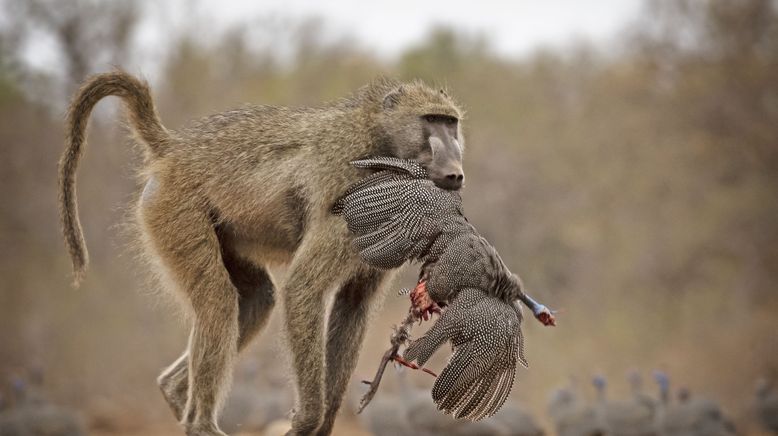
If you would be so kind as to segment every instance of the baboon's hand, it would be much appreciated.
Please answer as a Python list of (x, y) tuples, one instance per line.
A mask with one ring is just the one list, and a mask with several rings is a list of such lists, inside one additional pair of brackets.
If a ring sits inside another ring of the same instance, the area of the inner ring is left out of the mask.
[(432, 397), (440, 410), (457, 418), (476, 420), (493, 415), (505, 403), (514, 381), (516, 364), (527, 365), (523, 353), (523, 340), (520, 328), (521, 315), (517, 306), (506, 303), (475, 288), (464, 288), (452, 301), (432, 328), (423, 336), (410, 344), (404, 354), (405, 359), (416, 362), (422, 367), (440, 346), (448, 340), (453, 344), (454, 352), (447, 365), (437, 379), (432, 390)]

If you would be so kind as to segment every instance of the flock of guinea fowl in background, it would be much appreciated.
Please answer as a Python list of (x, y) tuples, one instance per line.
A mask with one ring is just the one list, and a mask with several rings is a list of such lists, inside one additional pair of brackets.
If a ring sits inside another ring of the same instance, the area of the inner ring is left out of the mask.
[[(643, 388), (640, 376), (633, 371), (628, 378), (632, 395), (615, 401), (606, 396), (607, 380), (601, 376), (594, 377), (593, 384), (596, 394), (595, 401), (585, 400), (582, 390), (574, 380), (551, 394), (547, 411), (555, 431), (545, 431), (531, 414), (510, 399), (495, 416), (476, 422), (454, 420), (438, 411), (426, 391), (410, 386), (402, 372), (397, 375), (398, 388), (394, 393), (384, 390), (358, 418), (364, 429), (378, 436), (404, 436), (461, 435), (536, 436), (550, 434), (562, 436), (628, 435), (633, 436), (709, 436), (745, 434), (736, 430), (715, 401), (693, 395), (686, 389), (679, 389), (672, 399), (668, 376), (661, 372), (655, 372), (653, 377), (658, 385), (658, 396), (650, 396)], [(79, 414), (50, 402), (45, 392), (39, 371), (24, 378), (16, 376), (9, 378), (0, 389), (0, 436), (80, 436), (88, 434), (84, 420)], [(222, 419), (225, 429), (231, 433), (254, 434), (273, 434), (269, 427), (287, 417), (293, 400), (286, 387), (269, 385), (263, 390), (253, 382), (257, 374), (251, 374), (233, 388)], [(753, 415), (766, 434), (778, 434), (778, 388), (765, 379), (757, 383)], [(361, 394), (353, 391), (351, 397), (357, 399)]]
[(82, 436), (87, 434), (86, 427), (80, 415), (69, 409), (61, 407), (50, 401), (43, 386), (43, 375), (42, 371), (35, 369), (29, 371), (28, 377), (12, 376), (6, 381), (5, 386), (0, 386), (0, 436)]
[[(641, 378), (637, 372), (630, 372), (629, 379), (631, 394), (626, 398), (611, 401), (606, 395), (606, 378), (597, 375), (592, 381), (596, 394), (595, 401), (587, 401), (575, 381), (553, 392), (549, 401), (547, 412), (554, 427), (554, 432), (544, 431), (530, 413), (511, 400), (493, 417), (477, 422), (455, 421), (441, 414), (422, 390), (414, 390), (402, 386), (397, 395), (376, 399), (373, 410), (366, 409), (362, 420), (367, 429), (377, 436), (398, 435), (402, 436), (465, 435), (535, 436), (549, 434), (564, 436), (723, 436), (740, 434), (715, 401), (694, 395), (686, 388), (678, 390), (676, 399), (671, 398), (668, 376), (662, 372), (654, 372), (654, 378), (660, 388), (658, 398), (644, 392)], [(778, 390), (763, 379), (758, 384), (754, 406), (756, 419), (767, 434), (778, 434)]]

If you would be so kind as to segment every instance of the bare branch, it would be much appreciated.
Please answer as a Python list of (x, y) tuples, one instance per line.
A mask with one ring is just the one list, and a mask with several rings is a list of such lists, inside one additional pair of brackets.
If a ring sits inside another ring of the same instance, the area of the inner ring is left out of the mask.
[(387, 365), (390, 361), (394, 360), (413, 369), (420, 369), (427, 373), (437, 377), (435, 373), (425, 368), (421, 368), (403, 360), (398, 355), (399, 347), (410, 339), (410, 330), (413, 324), (420, 319), (417, 313), (411, 307), (406, 317), (400, 325), (394, 327), (394, 331), (390, 338), (391, 347), (385, 352), (380, 361), (378, 368), (374, 377), (371, 381), (364, 380), (363, 383), (368, 384), (370, 387), (361, 400), (357, 413), (361, 413), (367, 405), (371, 402), (377, 391)]

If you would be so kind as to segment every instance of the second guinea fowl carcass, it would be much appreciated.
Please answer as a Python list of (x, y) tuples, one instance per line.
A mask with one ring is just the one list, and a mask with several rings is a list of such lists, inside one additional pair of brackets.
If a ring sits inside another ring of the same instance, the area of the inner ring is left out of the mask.
[(434, 384), (432, 396), (439, 409), (456, 417), (477, 420), (493, 415), (507, 399), (513, 385), (517, 363), (525, 364), (519, 300), (527, 305), (544, 325), (555, 325), (552, 311), (536, 302), (525, 293), (519, 277), (509, 271), (492, 245), (481, 236), (462, 214), (460, 193), (437, 188), (427, 177), (426, 171), (417, 162), (394, 158), (377, 157), (353, 162), (354, 167), (377, 171), (350, 187), (333, 207), (333, 212), (344, 217), (350, 230), (355, 236), (353, 244), (363, 261), (377, 268), (396, 268), (408, 261), (421, 261), (422, 265), (418, 284), (411, 294), (414, 309), (426, 320), (431, 313), (442, 313), (436, 323), (424, 336), (412, 342), (403, 354), (405, 359), (423, 366), (444, 342), (451, 341), (455, 353)]

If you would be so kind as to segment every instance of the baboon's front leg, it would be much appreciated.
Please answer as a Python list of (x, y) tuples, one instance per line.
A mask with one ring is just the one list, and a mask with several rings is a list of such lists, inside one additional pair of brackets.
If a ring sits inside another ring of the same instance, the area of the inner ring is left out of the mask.
[(292, 429), (287, 435), (313, 435), (322, 423), (324, 407), (323, 383), (324, 349), (323, 343), (324, 299), (326, 292), (338, 283), (343, 275), (344, 261), (336, 252), (341, 248), (338, 242), (324, 235), (332, 235), (332, 229), (311, 229), (298, 250), (292, 262), (284, 288), (281, 293), (284, 299), (285, 318), (288, 342), (291, 349), (297, 392), (295, 412), (292, 422)]
[(325, 401), (326, 408), (323, 423), (317, 434), (321, 436), (330, 435), (333, 426), (350, 378), (356, 365), (363, 340), (372, 303), (378, 299), (382, 282), (388, 274), (384, 271), (365, 267), (347, 280), (336, 295), (328, 321), (326, 355)]

